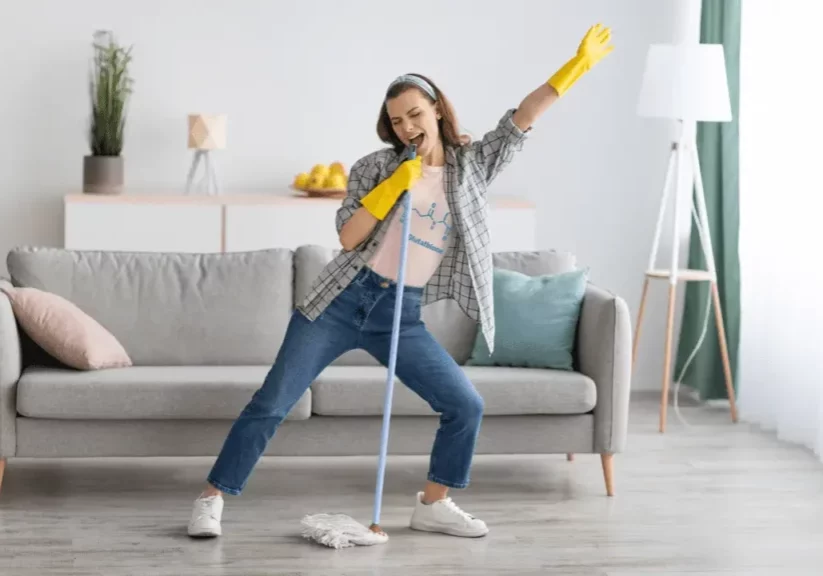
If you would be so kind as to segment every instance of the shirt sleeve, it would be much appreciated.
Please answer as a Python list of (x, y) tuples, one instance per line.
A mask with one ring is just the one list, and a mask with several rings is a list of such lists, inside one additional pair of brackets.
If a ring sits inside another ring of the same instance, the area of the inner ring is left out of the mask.
[(377, 184), (376, 179), (377, 171), (376, 166), (371, 157), (367, 156), (355, 162), (352, 166), (349, 175), (347, 187), (347, 193), (341, 205), (336, 214), (336, 226), (338, 235), (344, 226), (362, 204), (361, 199), (373, 189)]
[(514, 109), (510, 109), (502, 117), (495, 128), (485, 134), (481, 139), (470, 144), (474, 159), (484, 177), (486, 184), (490, 184), (494, 179), (513, 159), (515, 152), (522, 150), (524, 143), (531, 128), (523, 131), (513, 122)]

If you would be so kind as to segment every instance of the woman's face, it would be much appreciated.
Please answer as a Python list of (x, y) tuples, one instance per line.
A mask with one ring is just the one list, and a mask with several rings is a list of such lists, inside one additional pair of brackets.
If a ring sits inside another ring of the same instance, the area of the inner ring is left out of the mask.
[(407, 146), (413, 143), (417, 145), (417, 152), (419, 156), (426, 157), (435, 149), (439, 142), (438, 122), (440, 114), (435, 105), (416, 88), (409, 88), (399, 95), (388, 100), (386, 104), (388, 114), (396, 135)]

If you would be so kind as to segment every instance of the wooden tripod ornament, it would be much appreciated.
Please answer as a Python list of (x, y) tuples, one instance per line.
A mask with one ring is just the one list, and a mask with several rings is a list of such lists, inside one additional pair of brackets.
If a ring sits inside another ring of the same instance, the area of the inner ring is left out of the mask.
[[(668, 280), (668, 300), (665, 343), (665, 350), (660, 407), (659, 432), (665, 431), (671, 374), (674, 316), (677, 288), (678, 282), (701, 281), (711, 283), (711, 293), (721, 356), (732, 421), (738, 420), (724, 325), (717, 285), (717, 278), (699, 159), (697, 151), (695, 125), (679, 122), (681, 129), (679, 141), (672, 143), (650, 258), (644, 281), (635, 330), (632, 353), (632, 371), (636, 363), (639, 338), (650, 284), (650, 280)], [(690, 207), (697, 212), (697, 226), (701, 247), (707, 263), (707, 270), (679, 269), (678, 257), (680, 209), (678, 203), (682, 170), (685, 162), (690, 163), (694, 190)], [(672, 232), (670, 265), (668, 269), (656, 268), (660, 240), (664, 218), (669, 203), (674, 208)]]

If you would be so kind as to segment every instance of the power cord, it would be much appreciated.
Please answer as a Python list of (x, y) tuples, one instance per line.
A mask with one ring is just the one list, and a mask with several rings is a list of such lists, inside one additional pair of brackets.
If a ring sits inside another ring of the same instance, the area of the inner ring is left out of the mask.
[[(711, 291), (708, 292), (704, 322), (701, 334), (694, 348), (681, 369), (679, 377), (675, 380), (674, 399), (674, 411), (679, 421), (688, 428), (692, 426), (685, 420), (680, 411), (678, 399), (679, 395), (679, 390), (684, 376), (689, 365), (692, 361), (702, 345), (707, 333), (711, 309)], [(694, 207), (692, 205), (691, 212), (694, 221), (698, 224), (697, 228), (702, 237), (702, 228), (699, 224), (699, 220)], [(710, 239), (700, 238), (704, 242), (710, 242)]]

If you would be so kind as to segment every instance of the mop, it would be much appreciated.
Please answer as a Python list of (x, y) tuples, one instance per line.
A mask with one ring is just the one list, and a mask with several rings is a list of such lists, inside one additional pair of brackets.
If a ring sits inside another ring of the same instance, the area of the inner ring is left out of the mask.
[[(403, 195), (404, 208), (407, 217), (403, 219), (402, 237), (393, 321), (383, 414), (383, 418), (372, 523), (368, 528), (347, 515), (341, 514), (317, 514), (305, 516), (302, 521), (303, 537), (335, 549), (357, 546), (367, 546), (386, 543), (389, 537), (380, 527), (380, 518), (389, 434), (390, 415), (392, 403), (400, 323), (411, 216), (411, 193), (407, 190)], [(408, 154), (409, 159), (416, 158), (416, 146), (412, 145)]]

